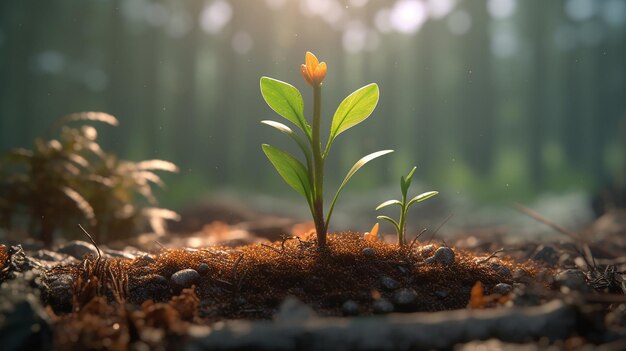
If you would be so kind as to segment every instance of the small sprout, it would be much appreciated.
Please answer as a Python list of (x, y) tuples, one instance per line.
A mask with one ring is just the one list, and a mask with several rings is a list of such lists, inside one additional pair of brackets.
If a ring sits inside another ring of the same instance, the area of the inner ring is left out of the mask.
[(388, 216), (379, 216), (376, 218), (386, 220), (393, 225), (397, 233), (399, 244), (402, 247), (405, 243), (406, 222), (407, 212), (411, 205), (425, 200), (438, 194), (438, 191), (431, 191), (418, 195), (407, 201), (407, 193), (411, 183), (416, 167), (413, 168), (406, 177), (402, 176), (400, 185), (401, 185), (402, 200), (389, 200), (382, 203), (376, 208), (376, 211), (391, 205), (400, 205), (400, 216), (398, 221)]
[(262, 123), (272, 127), (293, 139), (302, 151), (305, 161), (304, 163), (288, 153), (267, 144), (262, 144), (262, 149), (283, 180), (306, 199), (315, 224), (318, 246), (322, 249), (326, 244), (326, 235), (335, 204), (340, 193), (353, 175), (364, 165), (370, 161), (393, 151), (389, 150), (379, 151), (368, 155), (358, 160), (349, 171), (333, 197), (328, 213), (324, 215), (323, 185), (324, 181), (324, 162), (336, 137), (343, 132), (367, 119), (375, 108), (379, 98), (379, 87), (374, 83), (362, 87), (343, 100), (335, 112), (331, 124), (330, 132), (324, 149), (320, 138), (321, 126), (321, 99), (322, 83), (326, 76), (327, 68), (325, 61), (320, 63), (316, 56), (307, 51), (304, 64), (300, 66), (303, 79), (313, 88), (313, 102), (312, 125), (309, 125), (304, 116), (304, 103), (300, 91), (290, 84), (268, 77), (262, 77), (260, 81), (261, 93), (267, 104), (278, 114), (293, 123), (300, 131), (295, 131), (283, 124), (275, 121), (262, 121)]
[(365, 241), (372, 241), (372, 242), (377, 240), (377, 238), (379, 227), (379, 223), (377, 222), (372, 228), (370, 231), (365, 233), (364, 238)]

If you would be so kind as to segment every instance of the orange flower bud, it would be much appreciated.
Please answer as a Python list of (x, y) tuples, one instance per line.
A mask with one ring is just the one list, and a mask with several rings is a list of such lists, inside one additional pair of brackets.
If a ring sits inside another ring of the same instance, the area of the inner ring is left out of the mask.
[(305, 64), (301, 64), (301, 73), (305, 81), (312, 86), (320, 86), (325, 77), (327, 71), (327, 67), (325, 62), (320, 63), (316, 56), (310, 52), (307, 52), (305, 58)]

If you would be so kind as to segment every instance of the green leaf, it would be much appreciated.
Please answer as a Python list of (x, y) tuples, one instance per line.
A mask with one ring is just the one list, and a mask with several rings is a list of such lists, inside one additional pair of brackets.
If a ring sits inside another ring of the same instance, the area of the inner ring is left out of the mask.
[(262, 95), (267, 104), (277, 113), (283, 117), (289, 120), (301, 129), (310, 137), (310, 127), (306, 122), (304, 115), (304, 103), (301, 94), (297, 88), (287, 83), (268, 77), (262, 77), (260, 81), (260, 86)]
[(413, 167), (409, 173), (410, 174), (407, 174), (406, 178), (402, 178), (400, 184), (402, 188), (403, 193), (406, 194), (406, 193), (409, 189), (410, 186), (411, 188), (411, 180), (413, 180), (413, 174), (415, 173), (415, 169), (417, 169), (417, 167)]
[(398, 233), (400, 233), (400, 226), (395, 220), (388, 216), (377, 216), (377, 219), (387, 220), (389, 222), (393, 225), (397, 232)]
[(407, 205), (407, 208), (411, 206), (412, 204), (420, 202), (432, 197), (438, 194), (438, 192), (436, 191), (431, 191), (418, 195), (410, 200)]
[(307, 145), (292, 129), (285, 125), (281, 123), (274, 121), (268, 120), (264, 120), (260, 123), (270, 126), (287, 135), (293, 139), (299, 146), (306, 157), (307, 163), (309, 166), (311, 163), (311, 153)]
[(376, 106), (379, 98), (379, 89), (377, 84), (372, 83), (359, 89), (351, 94), (343, 100), (337, 109), (333, 117), (331, 128), (330, 139), (331, 140), (344, 131), (358, 124), (367, 118), (372, 113)]
[(330, 221), (330, 220), (334, 207), (339, 195), (347, 183), (354, 174), (362, 167), (367, 163), (372, 160), (379, 157), (387, 154), (393, 152), (393, 150), (383, 150), (376, 152), (372, 153), (362, 158), (354, 164), (352, 168), (348, 172), (346, 176), (336, 192), (331, 204), (328, 214), (327, 213), (326, 226)]
[(389, 200), (380, 204), (375, 210), (378, 210), (391, 205), (395, 205), (394, 204), (402, 206), (402, 202), (401, 202), (397, 200)]
[(281, 150), (264, 143), (262, 146), (264, 152), (277, 171), (288, 185), (305, 197), (309, 202), (311, 198), (311, 187), (310, 182), (306, 168), (296, 158)]

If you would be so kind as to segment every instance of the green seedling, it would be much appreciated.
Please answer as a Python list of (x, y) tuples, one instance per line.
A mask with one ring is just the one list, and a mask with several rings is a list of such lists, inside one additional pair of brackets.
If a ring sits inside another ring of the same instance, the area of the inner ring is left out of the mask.
[(438, 191), (431, 191), (418, 195), (407, 201), (407, 193), (411, 183), (416, 167), (413, 168), (406, 177), (402, 176), (400, 186), (401, 186), (402, 200), (389, 200), (382, 203), (376, 208), (376, 211), (391, 205), (396, 205), (400, 206), (400, 216), (398, 222), (391, 217), (382, 215), (377, 217), (379, 219), (385, 220), (391, 223), (394, 227), (397, 233), (399, 244), (402, 247), (405, 243), (406, 219), (409, 207), (416, 203), (421, 202), (438, 194)]
[(277, 113), (297, 126), (300, 132), (296, 132), (282, 123), (266, 120), (261, 122), (291, 137), (303, 152), (305, 163), (288, 153), (267, 144), (262, 144), (262, 149), (284, 181), (306, 199), (315, 224), (318, 246), (322, 249), (326, 244), (326, 238), (329, 224), (338, 196), (352, 176), (369, 161), (394, 151), (390, 150), (378, 151), (361, 158), (348, 172), (335, 194), (330, 205), (328, 213), (324, 216), (323, 188), (324, 184), (324, 164), (335, 138), (340, 134), (368, 118), (375, 108), (379, 98), (379, 90), (377, 84), (373, 83), (358, 89), (343, 100), (335, 112), (331, 124), (330, 133), (324, 149), (320, 138), (322, 83), (326, 75), (327, 68), (325, 62), (320, 62), (312, 53), (306, 52), (305, 64), (301, 65), (301, 73), (304, 79), (313, 89), (313, 107), (312, 126), (305, 119), (303, 98), (299, 90), (290, 84), (268, 77), (262, 77), (260, 81), (261, 93), (267, 104)]

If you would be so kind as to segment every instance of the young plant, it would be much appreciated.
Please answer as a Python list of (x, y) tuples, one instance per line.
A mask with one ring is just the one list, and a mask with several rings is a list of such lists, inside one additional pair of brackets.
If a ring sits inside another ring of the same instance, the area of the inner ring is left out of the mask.
[(438, 191), (429, 191), (414, 197), (407, 202), (407, 193), (411, 183), (416, 167), (413, 168), (406, 177), (402, 176), (400, 185), (401, 185), (402, 200), (389, 200), (382, 203), (375, 209), (378, 210), (391, 205), (400, 205), (400, 216), (398, 221), (395, 220), (388, 216), (378, 216), (377, 218), (389, 221), (394, 227), (397, 233), (399, 244), (402, 247), (405, 243), (406, 219), (407, 212), (410, 206), (414, 204), (425, 200), (438, 194)]
[(261, 93), (267, 104), (277, 113), (297, 126), (303, 136), (282, 123), (266, 120), (262, 122), (289, 136), (298, 144), (304, 155), (305, 164), (286, 152), (267, 144), (262, 144), (262, 149), (284, 181), (304, 197), (308, 204), (315, 224), (318, 246), (322, 249), (326, 244), (326, 236), (329, 224), (338, 196), (352, 176), (365, 164), (376, 158), (389, 153), (394, 150), (383, 150), (368, 155), (358, 160), (349, 171), (333, 197), (328, 213), (324, 217), (324, 201), (323, 197), (324, 179), (324, 164), (335, 138), (340, 134), (365, 120), (375, 110), (379, 97), (378, 84), (372, 83), (357, 90), (344, 99), (334, 113), (326, 146), (322, 149), (321, 130), (322, 83), (326, 75), (327, 67), (325, 62), (319, 62), (315, 55), (307, 51), (305, 58), (305, 64), (301, 64), (301, 75), (313, 90), (312, 126), (305, 119), (303, 98), (299, 90), (290, 84), (268, 77), (262, 77), (260, 81)]

